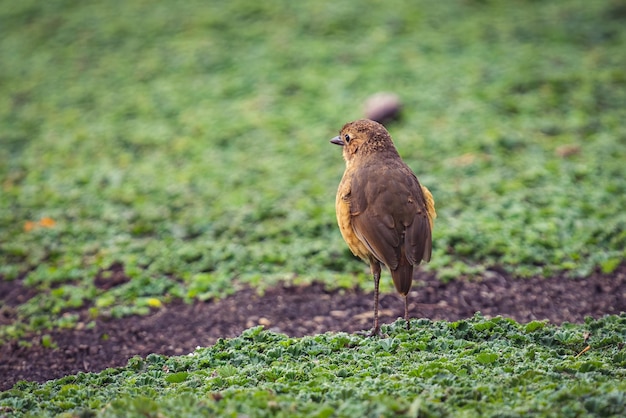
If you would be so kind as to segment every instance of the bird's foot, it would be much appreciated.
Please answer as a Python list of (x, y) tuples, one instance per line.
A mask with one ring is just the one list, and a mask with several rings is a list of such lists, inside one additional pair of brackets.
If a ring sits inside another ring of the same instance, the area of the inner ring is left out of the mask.
[(383, 335), (380, 330), (380, 328), (373, 328), (368, 335), (368, 337), (377, 337), (382, 338), (383, 336)]
[[(370, 338), (374, 337), (381, 338), (385, 338), (388, 336), (387, 335), (382, 333), (380, 329), (380, 327), (374, 327), (370, 332), (366, 334), (366, 336)], [(365, 330), (364, 333), (365, 334)]]
[(382, 333), (380, 329), (381, 328), (375, 328), (369, 331), (365, 330), (355, 332), (355, 334), (366, 338), (370, 338), (374, 337), (383, 338), (387, 337), (387, 335)]

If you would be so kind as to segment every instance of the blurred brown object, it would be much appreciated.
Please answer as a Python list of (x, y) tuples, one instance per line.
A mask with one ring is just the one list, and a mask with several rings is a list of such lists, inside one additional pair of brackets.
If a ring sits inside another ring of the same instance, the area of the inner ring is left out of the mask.
[(379, 92), (369, 97), (365, 102), (364, 109), (365, 117), (380, 123), (383, 124), (400, 118), (401, 104), (400, 99), (396, 94), (387, 92)]
[(555, 154), (560, 157), (564, 158), (577, 154), (579, 154), (581, 150), (581, 146), (574, 144), (567, 144), (559, 146), (555, 150)]

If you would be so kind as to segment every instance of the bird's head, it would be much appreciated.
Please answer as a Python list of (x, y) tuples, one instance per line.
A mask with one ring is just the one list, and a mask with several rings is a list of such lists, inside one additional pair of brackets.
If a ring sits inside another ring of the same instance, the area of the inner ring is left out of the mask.
[(376, 153), (391, 152), (397, 154), (390, 135), (383, 125), (374, 121), (367, 119), (362, 119), (345, 124), (340, 131), (339, 136), (332, 138), (330, 142), (343, 147), (343, 156), (348, 164), (355, 158), (359, 158)]

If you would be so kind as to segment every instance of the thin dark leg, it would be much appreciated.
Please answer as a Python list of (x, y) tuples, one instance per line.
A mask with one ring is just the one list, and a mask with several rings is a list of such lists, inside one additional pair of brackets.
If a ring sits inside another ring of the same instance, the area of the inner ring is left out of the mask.
[(370, 264), (374, 280), (375, 287), (374, 304), (374, 327), (371, 332), (369, 336), (380, 336), (380, 330), (378, 313), (379, 297), (379, 285), (381, 270), (380, 264), (376, 262), (372, 262)]
[(405, 308), (405, 316), (404, 316), (406, 323), (406, 327), (408, 331), (410, 328), (409, 316), (408, 307), (408, 294), (406, 294), (405, 296), (404, 294)]

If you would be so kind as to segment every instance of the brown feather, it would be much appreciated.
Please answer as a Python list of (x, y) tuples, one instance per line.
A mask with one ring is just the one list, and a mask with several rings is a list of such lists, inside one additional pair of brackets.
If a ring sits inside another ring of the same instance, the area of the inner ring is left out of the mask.
[(396, 269), (390, 269), (391, 274), (395, 288), (400, 294), (404, 295), (408, 294), (412, 285), (412, 281), (413, 273), (414, 266), (408, 262), (407, 258), (402, 254), (400, 258), (400, 261)]

